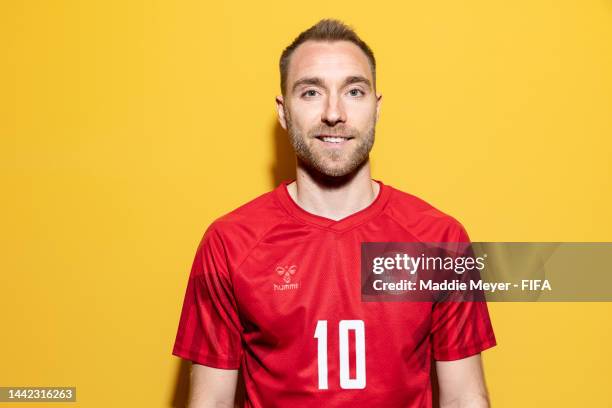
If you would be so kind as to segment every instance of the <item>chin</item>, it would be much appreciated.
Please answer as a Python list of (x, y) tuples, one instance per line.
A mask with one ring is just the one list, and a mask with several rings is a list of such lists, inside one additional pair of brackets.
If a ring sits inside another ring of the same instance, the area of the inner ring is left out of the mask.
[(348, 175), (354, 172), (356, 168), (353, 166), (341, 166), (339, 167), (329, 167), (319, 168), (318, 171), (322, 174), (329, 177), (343, 177)]

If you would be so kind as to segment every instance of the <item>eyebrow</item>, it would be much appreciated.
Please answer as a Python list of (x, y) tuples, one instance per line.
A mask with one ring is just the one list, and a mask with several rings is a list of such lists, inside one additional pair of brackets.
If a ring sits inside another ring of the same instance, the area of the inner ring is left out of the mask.
[[(321, 87), (325, 88), (324, 82), (321, 78), (317, 77), (305, 77), (296, 81), (292, 87), (292, 91), (295, 92), (297, 88), (303, 85), (312, 85)], [(366, 85), (371, 90), (371, 82), (366, 77), (358, 75), (346, 77), (342, 87), (353, 84), (357, 83), (361, 83)]]

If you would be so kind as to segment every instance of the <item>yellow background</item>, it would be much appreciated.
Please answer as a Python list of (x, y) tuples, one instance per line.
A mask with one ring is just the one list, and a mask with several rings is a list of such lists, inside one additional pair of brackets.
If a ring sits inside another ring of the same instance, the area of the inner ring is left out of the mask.
[[(171, 352), (187, 278), (195, 250), (206, 226), (215, 218), (291, 177), (293, 157), (275, 117), (274, 98), (279, 89), (278, 58), (283, 48), (302, 30), (324, 17), (337, 17), (354, 26), (375, 52), (378, 64), (378, 87), (384, 99), (373, 155), (373, 177), (419, 196), (462, 221), (474, 241), (612, 241), (612, 2), (608, 0), (421, 1), (399, 2), (311, 1), (305, 2), (79, 1), (3, 1), (0, 6), (1, 93), (0, 150), (2, 198), (0, 256), (0, 386), (76, 385), (79, 407), (168, 407), (185, 400), (186, 367)], [(489, 305), (499, 345), (484, 354), (489, 391), (495, 407), (611, 407), (612, 303), (525, 304), (498, 303)]]

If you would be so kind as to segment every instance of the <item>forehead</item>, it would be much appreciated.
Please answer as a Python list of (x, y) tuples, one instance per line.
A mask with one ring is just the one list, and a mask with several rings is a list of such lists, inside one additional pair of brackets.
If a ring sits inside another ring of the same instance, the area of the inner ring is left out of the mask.
[(332, 79), (337, 76), (339, 80), (351, 75), (361, 75), (372, 80), (370, 67), (368, 59), (365, 53), (356, 45), (349, 41), (336, 41), (332, 42), (322, 41), (315, 41), (309, 40), (297, 47), (292, 54), (288, 71), (288, 84), (304, 76), (315, 76), (327, 79)]

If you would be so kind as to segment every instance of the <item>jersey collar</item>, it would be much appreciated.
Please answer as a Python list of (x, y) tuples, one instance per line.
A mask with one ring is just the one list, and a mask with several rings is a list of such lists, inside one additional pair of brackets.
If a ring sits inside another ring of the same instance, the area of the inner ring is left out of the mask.
[(275, 190), (275, 195), (282, 206), (289, 214), (307, 223), (339, 232), (344, 231), (352, 227), (365, 222), (369, 220), (381, 212), (385, 206), (389, 198), (392, 189), (379, 180), (372, 179), (380, 185), (379, 191), (375, 199), (366, 207), (339, 220), (335, 220), (308, 212), (299, 206), (293, 199), (288, 192), (287, 185), (296, 180), (294, 179), (282, 180)]

